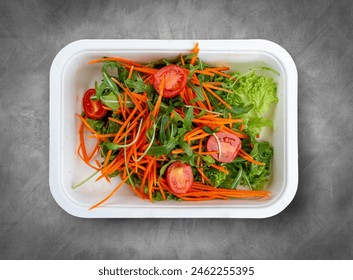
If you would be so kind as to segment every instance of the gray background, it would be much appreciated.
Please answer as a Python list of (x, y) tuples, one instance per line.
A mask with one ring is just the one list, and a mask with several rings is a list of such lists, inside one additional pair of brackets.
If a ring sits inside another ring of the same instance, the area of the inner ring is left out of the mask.
[[(353, 259), (353, 173), (352, 169), (353, 143), (352, 107), (353, 71), (353, 1), (318, 1), (128, 1), (17, 1), (11, 0), (0, 3), (0, 176), (0, 259)], [(55, 203), (49, 190), (48, 179), (49, 135), (49, 71), (52, 60), (59, 50), (68, 43), (83, 38), (216, 39), (260, 38), (271, 40), (283, 46), (293, 57), (299, 72), (299, 187), (296, 197), (287, 209), (275, 217), (260, 220), (232, 219), (114, 219), (86, 220), (70, 216)]]

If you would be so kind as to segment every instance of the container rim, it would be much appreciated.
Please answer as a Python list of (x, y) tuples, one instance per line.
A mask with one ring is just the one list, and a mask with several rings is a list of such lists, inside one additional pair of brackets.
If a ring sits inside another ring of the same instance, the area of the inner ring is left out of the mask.
[[(193, 218), (267, 218), (279, 214), (288, 206), (295, 196), (298, 185), (298, 145), (297, 122), (298, 75), (296, 66), (290, 54), (282, 47), (276, 43), (262, 39), (193, 40), (173, 40), (119, 39), (82, 39), (68, 44), (55, 56), (50, 69), (50, 120), (49, 183), (51, 192), (55, 200), (65, 211), (74, 216), (84, 218), (184, 218), (188, 217)], [(60, 134), (57, 124), (60, 117), (60, 88), (63, 71), (70, 60), (77, 55), (83, 52), (122, 51), (140, 52), (149, 51), (174, 51), (189, 52), (197, 41), (203, 52), (246, 52), (253, 51), (265, 53), (275, 58), (282, 67), (287, 78), (285, 86), (286, 100), (285, 106), (286, 116), (285, 135), (291, 135), (285, 138), (287, 164), (286, 169), (286, 184), (285, 189), (274, 202), (262, 207), (246, 208), (239, 207), (234, 211), (229, 211), (230, 206), (204, 207), (163, 207), (161, 212), (161, 207), (149, 208), (139, 206), (135, 207), (120, 206), (116, 207), (103, 207), (90, 211), (69, 201), (64, 193), (59, 176), (60, 165), (58, 159), (62, 150), (60, 142)]]

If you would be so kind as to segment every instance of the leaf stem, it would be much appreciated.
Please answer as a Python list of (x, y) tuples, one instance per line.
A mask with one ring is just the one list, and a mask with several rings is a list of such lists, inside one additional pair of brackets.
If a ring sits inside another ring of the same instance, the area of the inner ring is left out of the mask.
[(75, 189), (82, 185), (88, 181), (92, 178), (97, 174), (98, 174), (99, 170), (98, 170), (92, 174), (84, 180), (81, 182), (73, 186), (72, 185), (72, 189)]

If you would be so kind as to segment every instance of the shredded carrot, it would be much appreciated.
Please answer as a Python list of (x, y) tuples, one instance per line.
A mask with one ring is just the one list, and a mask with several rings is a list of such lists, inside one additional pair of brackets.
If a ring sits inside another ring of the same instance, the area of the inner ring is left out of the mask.
[[(173, 149), (172, 154), (178, 154), (186, 152), (182, 149), (176, 149), (178, 150), (174, 150)], [(195, 150), (199, 148), (199, 145), (196, 145), (189, 148), (192, 150)]]
[(85, 119), (85, 118), (78, 114), (75, 115), (78, 117), (79, 117), (83, 124), (94, 134), (98, 133), (88, 124), (88, 123)]
[(126, 115), (123, 104), (122, 99), (119, 93), (117, 96), (120, 108), (122, 111), (121, 110), (124, 119), (126, 120)]
[(205, 179), (205, 180), (208, 184), (212, 185), (212, 183), (210, 179), (206, 176), (201, 168), (197, 168), (198, 172), (200, 173), (201, 177)]
[(129, 64), (133, 66), (143, 67), (144, 66), (135, 62), (124, 58), (116, 57), (104, 57), (106, 58), (97, 59), (89, 61), (88, 64), (93, 64), (101, 62), (111, 61), (115, 61), (124, 63)]
[(209, 69), (206, 69), (209, 71), (219, 75), (227, 78), (229, 79), (232, 77), (228, 74), (226, 74), (222, 72), (215, 69), (211, 69), (213, 68)]
[(262, 166), (266, 164), (255, 160), (254, 160), (252, 156), (247, 153), (243, 150), (241, 149), (238, 154), (240, 155), (238, 156), (240, 156), (248, 161), (258, 165), (262, 165)]
[(144, 80), (145, 85), (146, 84), (150, 81), (153, 76), (154, 75), (148, 75)]
[(197, 123), (205, 124), (209, 124), (210, 122), (210, 121), (214, 124), (230, 124), (242, 122), (242, 120), (238, 119), (223, 119), (219, 118), (207, 119), (200, 119), (202, 118), (196, 119), (196, 118), (192, 120), (192, 122)]
[(201, 74), (209, 76), (213, 76), (211, 77), (215, 76), (215, 74), (205, 70), (195, 70), (195, 73)]
[(222, 131), (230, 133), (235, 135), (240, 138), (244, 139), (248, 139), (249, 137), (248, 135), (234, 131), (235, 130), (229, 129), (229, 128), (225, 126), (221, 126), (220, 129), (220, 131)]
[(230, 90), (220, 87), (219, 87), (212, 85), (209, 84), (205, 86), (212, 89), (223, 91), (226, 92), (231, 93), (233, 94), (234, 92)]
[(227, 103), (221, 98), (213, 91), (211, 89), (209, 86), (205, 86), (204, 84), (204, 88), (211, 94), (219, 101), (225, 106), (230, 109), (231, 109), (231, 106)]
[[(157, 73), (158, 71), (158, 69), (151, 68), (147, 67), (139, 67), (135, 66), (134, 69), (134, 71), (140, 72), (142, 73), (153, 74), (153, 75)], [(129, 70), (132, 66), (129, 67), (128, 65)]]
[(229, 171), (225, 168), (223, 166), (219, 166), (215, 164), (211, 164), (210, 166), (226, 174), (229, 174)]
[(185, 62), (183, 57), (181, 53), (180, 52), (180, 57), (181, 63), (184, 67), (185, 63)]
[(204, 89), (205, 88), (201, 88), (201, 89), (206, 101), (206, 103), (208, 107), (207, 109), (211, 111), (212, 111), (212, 107), (209, 99), (207, 94)]
[(127, 78), (130, 79), (131, 79), (133, 72), (134, 69), (134, 65), (132, 65), (130, 69), (129, 74)]
[(195, 44), (194, 50), (193, 48), (193, 52), (195, 55), (191, 58), (190, 63), (192, 65), (194, 65), (197, 59), (197, 57), (199, 53), (198, 42)]
[(91, 152), (87, 159), (90, 160), (91, 160), (98, 150), (99, 148), (99, 142), (98, 140), (95, 146)]
[(102, 105), (103, 109), (107, 110), (108, 111), (113, 111), (110, 107), (106, 106), (103, 105), (103, 107)]
[(209, 70), (218, 71), (226, 71), (231, 69), (228, 67), (214, 67), (212, 68), (207, 68), (204, 70), (211, 71)]
[(88, 209), (91, 210), (98, 207), (99, 206), (104, 203), (112, 197), (126, 181), (128, 178), (129, 177), (125, 177), (115, 188), (111, 193), (102, 200), (91, 207)]
[(191, 137), (187, 138), (187, 140), (192, 141), (193, 141), (206, 138), (208, 135), (209, 137), (209, 134), (205, 132), (202, 132), (201, 134)]

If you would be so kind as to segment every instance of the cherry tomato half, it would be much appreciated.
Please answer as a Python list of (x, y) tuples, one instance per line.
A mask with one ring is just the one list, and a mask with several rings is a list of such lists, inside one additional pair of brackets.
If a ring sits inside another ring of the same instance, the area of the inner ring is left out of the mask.
[(191, 166), (185, 163), (177, 162), (173, 162), (168, 168), (166, 178), (167, 176), (167, 181), (168, 185), (172, 190), (174, 192), (178, 194), (180, 194), (187, 193), (190, 189), (193, 183), (194, 178)]
[(106, 112), (108, 111), (103, 108), (103, 103), (99, 100), (91, 100), (91, 96), (95, 95), (96, 93), (95, 89), (88, 89), (85, 93), (83, 99), (83, 107), (84, 111), (87, 116), (88, 117), (92, 119), (100, 119), (105, 116)]
[(169, 65), (160, 69), (154, 76), (153, 85), (158, 93), (164, 75), (164, 84), (163, 97), (167, 98), (171, 98), (176, 96), (185, 88), (187, 81), (187, 71), (184, 69), (176, 65)]
[[(229, 133), (221, 132), (217, 132), (216, 135), (220, 143), (221, 149), (221, 155), (218, 153), (211, 154), (212, 157), (216, 160), (220, 162), (228, 163), (233, 161), (241, 148), (241, 141), (236, 135)], [(206, 148), (207, 148), (207, 151), (211, 152), (219, 152), (219, 145), (215, 137), (213, 135), (209, 137)]]

